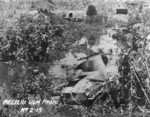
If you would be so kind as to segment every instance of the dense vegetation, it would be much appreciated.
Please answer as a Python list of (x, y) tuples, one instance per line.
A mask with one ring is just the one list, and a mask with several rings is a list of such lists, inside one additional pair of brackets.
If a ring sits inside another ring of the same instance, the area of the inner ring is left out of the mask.
[[(21, 15), (19, 19), (15, 22), (11, 26), (5, 27), (5, 29), (0, 37), (0, 43), (1, 47), (0, 50), (1, 72), (0, 70), (1, 77), (1, 81), (6, 83), (6, 90), (5, 95), (14, 99), (28, 100), (33, 99), (50, 99), (52, 95), (55, 91), (53, 88), (57, 84), (61, 84), (65, 83), (66, 79), (60, 79), (58, 80), (48, 72), (51, 65), (53, 65), (55, 61), (64, 58), (66, 53), (70, 51), (75, 52), (84, 52), (89, 54), (86, 44), (84, 47), (71, 46), (78, 40), (82, 38), (80, 37), (86, 36), (90, 41), (89, 45), (93, 45), (98, 37), (99, 33), (96, 27), (92, 25), (86, 25), (84, 22), (80, 23), (73, 22), (69, 22), (63, 19), (56, 15), (50, 14), (48, 18), (45, 18), (44, 15), (40, 15), (36, 20), (34, 17), (26, 15)], [(6, 117), (9, 115), (14, 116), (21, 116), (16, 110), (21, 110), (22, 106), (12, 108), (11, 106), (5, 106), (3, 112), (1, 112), (1, 116)], [(42, 114), (44, 114), (51, 110), (47, 110), (51, 107), (42, 106), (44, 109)], [(29, 105), (26, 105), (22, 107), (29, 107)], [(95, 37), (91, 36), (95, 33)], [(56, 111), (59, 109), (55, 109), (52, 111)], [(101, 31), (101, 26), (98, 30)], [(27, 115), (21, 115), (26, 117)], [(35, 116), (31, 114), (30, 116)], [(38, 117), (42, 115), (37, 115)]]
[[(89, 55), (91, 51), (87, 49), (87, 45), (77, 46), (73, 46), (73, 44), (84, 36), (86, 36), (89, 42), (90, 46), (94, 45), (97, 39), (101, 36), (102, 30), (103, 19), (108, 17), (103, 15), (98, 15), (86, 22), (77, 22), (67, 21), (63, 19), (58, 16), (50, 14), (47, 20), (42, 15), (36, 19), (30, 16), (26, 15), (22, 15), (13, 25), (5, 27), (6, 26), (2, 26), (3, 32), (0, 36), (0, 74), (1, 82), (7, 82), (7, 90), (6, 94), (14, 99), (23, 99), (27, 100), (34, 99), (51, 99), (53, 94), (58, 93), (54, 88), (58, 85), (63, 85), (67, 79), (57, 79), (49, 73), (49, 67), (54, 64), (54, 62), (61, 59), (65, 57), (65, 54), (71, 51), (72, 53), (79, 52), (83, 52)], [(31, 117), (68, 116), (106, 116), (104, 117), (112, 116), (116, 117), (131, 116), (138, 116), (133, 114), (142, 110), (150, 108), (149, 93), (150, 88), (149, 83), (150, 78), (149, 73), (149, 54), (147, 49), (148, 45), (148, 41), (143, 36), (140, 28), (134, 28), (134, 25), (138, 23), (142, 23), (141, 17), (137, 14), (130, 17), (126, 34), (119, 31), (112, 37), (117, 40), (117, 44), (121, 50), (118, 63), (119, 69), (118, 67), (119, 74), (115, 76), (112, 82), (109, 82), (104, 85), (109, 92), (109, 95), (105, 101), (97, 102), (96, 101), (92, 107), (86, 107), (82, 106), (74, 107), (66, 105), (60, 105), (52, 107), (44, 105), (42, 105), (43, 111), (40, 115), (34, 114), (27, 114), (22, 115), (16, 111), (20, 110), (22, 106), (14, 107), (6, 105), (3, 108), (0, 112), (2, 117), (20, 117), (27, 116)], [(92, 8), (92, 12), (89, 7), (87, 15), (91, 16), (97, 14), (96, 8)], [(31, 107), (28, 104), (23, 106), (23, 107)], [(148, 16), (146, 15), (144, 20), (145, 21)]]

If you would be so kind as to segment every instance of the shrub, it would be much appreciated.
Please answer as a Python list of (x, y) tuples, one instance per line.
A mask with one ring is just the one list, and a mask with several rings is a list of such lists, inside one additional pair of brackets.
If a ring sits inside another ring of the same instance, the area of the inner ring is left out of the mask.
[[(140, 33), (139, 29), (135, 29), (131, 26), (133, 25), (131, 23), (128, 27), (128, 31), (132, 38), (128, 38), (127, 34), (125, 34), (118, 32), (114, 37), (118, 42), (119, 43), (121, 48), (122, 48), (120, 55), (119, 62), (118, 70), (119, 74), (119, 84), (121, 88), (121, 92), (124, 93), (124, 98), (123, 99), (126, 103), (125, 105), (124, 103), (124, 108), (128, 108), (129, 102), (132, 106), (132, 110), (133, 108), (136, 112), (136, 107), (139, 106), (146, 106), (144, 107), (149, 108), (148, 106), (150, 102), (149, 101), (149, 82), (147, 83), (146, 79), (150, 80), (149, 79), (149, 75), (147, 70), (149, 69), (149, 65), (148, 60), (150, 56), (148, 56), (145, 54), (147, 45), (146, 38), (143, 38)], [(119, 96), (117, 98), (122, 100)], [(123, 98), (123, 95), (121, 95), (122, 96)], [(142, 44), (143, 42), (143, 46)]]
[[(49, 66), (51, 66), (53, 62), (62, 58), (63, 58), (66, 53), (71, 50), (71, 44), (82, 37), (78, 36), (76, 31), (78, 31), (77, 26), (72, 23), (68, 23), (63, 21), (57, 17), (53, 16), (49, 19), (43, 18), (39, 18), (35, 19), (29, 16), (24, 15), (19, 18), (16, 24), (6, 29), (6, 32), (0, 38), (0, 61), (4, 61), (0, 63), (1, 68), (0, 73), (7, 85), (7, 92), (10, 92), (10, 96), (14, 98), (21, 99), (25, 99), (30, 100), (33, 96), (42, 100), (48, 97), (51, 97), (51, 87), (55, 86), (55, 82), (52, 82), (53, 76), (49, 72)], [(43, 109), (47, 110), (47, 107), (43, 107)], [(12, 110), (18, 110), (16, 107)], [(60, 78), (58, 82), (62, 82)], [(14, 116), (11, 114), (10, 112), (10, 116)], [(15, 113), (14, 115), (19, 115)], [(6, 66), (7, 64), (8, 62), (8, 66)]]
[[(54, 18), (56, 16), (51, 17), (54, 19), (46, 20), (48, 19), (33, 19), (32, 17), (22, 16), (14, 27), (9, 27), (4, 38), (1, 40), (2, 46), (1, 50), (2, 52), (1, 57), (2, 57), (1, 61), (19, 61), (38, 62), (48, 62), (62, 58), (64, 53), (65, 52), (69, 51), (71, 43), (74, 43), (76, 39), (73, 35), (74, 31), (70, 29), (69, 25), (65, 24), (60, 24), (64, 22), (60, 20), (59, 20), (58, 16), (56, 21), (54, 20), (57, 18)], [(57, 24), (55, 23), (50, 23), (52, 22), (57, 22)]]
[(89, 4), (86, 14), (87, 16), (91, 17), (95, 15), (97, 15), (97, 11), (95, 7), (96, 6), (90, 5)]
[(103, 25), (105, 16), (103, 15), (96, 15), (95, 17), (95, 21), (94, 21), (96, 24)]

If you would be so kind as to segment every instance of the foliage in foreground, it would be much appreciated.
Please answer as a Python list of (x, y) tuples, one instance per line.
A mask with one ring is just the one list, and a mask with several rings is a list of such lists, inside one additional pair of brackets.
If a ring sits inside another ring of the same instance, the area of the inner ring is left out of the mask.
[[(49, 68), (53, 63), (54, 61), (59, 60), (64, 57), (66, 53), (72, 50), (74, 52), (84, 51), (88, 53), (86, 45), (84, 50), (83, 47), (76, 49), (75, 50), (76, 46), (72, 46), (73, 43), (80, 39), (84, 36), (87, 36), (91, 40), (91, 44), (94, 44), (96, 37), (91, 37), (92, 33), (97, 35), (98, 37), (100, 28), (98, 30), (92, 26), (91, 29), (83, 23), (79, 24), (72, 22), (68, 22), (63, 20), (56, 16), (52, 16), (46, 19), (42, 16), (36, 19), (29, 16), (23, 16), (12, 26), (7, 28), (5, 34), (0, 36), (0, 46), (1, 44), (0, 53), (0, 59), (1, 63), (0, 67), (1, 71), (0, 70), (1, 78), (2, 82), (6, 82), (7, 88), (7, 92), (10, 97), (14, 99), (18, 99), (22, 100), (23, 99), (27, 100), (34, 99), (51, 99), (51, 96), (55, 93), (60, 94), (52, 88), (57, 84), (61, 84), (65, 82), (65, 79), (56, 79), (48, 72)], [(6, 105), (3, 109), (3, 116), (14, 116), (18, 117), (21, 116), (18, 112), (23, 106), (14, 107)], [(43, 113), (48, 113), (48, 111), (57, 111), (57, 109), (45, 106), (42, 106), (44, 109)], [(50, 116), (49, 115), (29, 115), (30, 117), (39, 116)], [(28, 103), (25, 107), (29, 107)], [(28, 116), (28, 115), (21, 115), (23, 116)], [(55, 113), (50, 113), (53, 114)], [(56, 107), (57, 108), (57, 104)]]
[(119, 81), (121, 92), (120, 91), (121, 96), (119, 96), (120, 98), (123, 97), (126, 104), (125, 108), (130, 108), (131, 111), (135, 111), (135, 112), (142, 109), (144, 110), (145, 108), (148, 109), (150, 108), (149, 105), (150, 104), (149, 97), (149, 89), (150, 91), (149, 82), (150, 78), (149, 73), (149, 56), (150, 58), (147, 48), (149, 43), (147, 39), (142, 37), (142, 35), (139, 28), (134, 29), (132, 25), (128, 27), (128, 32), (127, 34), (123, 34), (120, 32), (119, 32), (115, 35), (114, 36), (115, 39), (117, 39), (119, 46), (120, 44), (121, 51), (119, 63)]
[[(55, 81), (51, 75), (47, 73), (49, 64), (57, 59), (61, 59), (68, 51), (72, 49), (70, 45), (83, 36), (86, 35), (90, 37), (89, 33), (91, 30), (83, 24), (77, 26), (83, 29), (77, 30), (76, 25), (70, 22), (63, 25), (63, 23), (55, 23), (55, 21), (42, 19), (35, 20), (30, 17), (22, 17), (19, 21), (14, 27), (10, 27), (7, 31), (5, 36), (1, 38), (1, 61), (8, 62), (6, 69), (3, 68), (5, 72), (1, 72), (3, 76), (9, 80), (9, 90), (11, 97), (19, 99), (46, 99), (50, 99), (54, 92), (53, 87), (55, 85)], [(134, 29), (130, 25), (128, 29), (128, 34), (123, 34), (119, 31), (114, 37), (118, 42), (122, 50), (119, 61), (119, 75), (108, 87), (114, 95), (115, 99), (116, 97), (115, 103), (125, 112), (133, 111), (134, 112), (138, 111), (139, 107), (143, 108), (149, 108), (149, 75), (148, 66), (149, 56), (144, 52), (147, 52), (147, 43), (146, 39), (141, 37), (138, 29)], [(80, 116), (98, 115), (103, 116), (110, 114), (111, 115), (118, 114), (114, 116), (119, 116), (120, 112), (117, 113), (114, 107), (114, 103), (111, 96), (105, 102), (98, 105), (96, 104), (92, 107), (87, 108), (82, 106), (75, 109), (80, 113), (79, 117)], [(43, 106), (45, 113), (54, 111), (54, 113), (48, 113), (48, 115), (28, 115), (31, 117), (50, 116), (67, 116), (68, 112), (62, 110), (66, 106), (61, 106), (57, 108), (57, 106), (53, 109), (49, 107)], [(100, 32), (95, 30), (93, 26), (91, 34), (95, 31), (97, 36)], [(22, 116), (17, 113), (11, 111), (13, 116)], [(67, 109), (73, 110), (74, 108), (67, 106)], [(4, 107), (8, 110), (17, 110), (15, 109)], [(62, 79), (61, 83), (66, 81)], [(129, 114), (127, 112), (127, 117)], [(81, 33), (80, 31), (84, 31)], [(0, 63), (4, 65), (4, 63)]]
[[(10, 97), (14, 99), (19, 99), (23, 100), (24, 99), (28, 100), (32, 99), (36, 99), (37, 97), (42, 100), (45, 99), (50, 99), (53, 92), (51, 89), (54, 87), (55, 82), (48, 72), (50, 65), (55, 61), (60, 59), (64, 57), (65, 55), (71, 48), (71, 44), (82, 37), (75, 37), (76, 31), (77, 29), (70, 26), (74, 26), (60, 19), (55, 20), (55, 15), (50, 19), (44, 19), (40, 18), (36, 19), (26, 16), (22, 16), (19, 20), (14, 26), (10, 27), (6, 30), (5, 35), (1, 35), (0, 45), (1, 45), (0, 51), (1, 71), (0, 70), (2, 82), (6, 82), (7, 86), (7, 91)], [(10, 113), (9, 110), (13, 110), (10, 107), (5, 109), (9, 112), (5, 114), (11, 114), (11, 116), (20, 116), (16, 113)], [(58, 81), (61, 82), (61, 80)]]

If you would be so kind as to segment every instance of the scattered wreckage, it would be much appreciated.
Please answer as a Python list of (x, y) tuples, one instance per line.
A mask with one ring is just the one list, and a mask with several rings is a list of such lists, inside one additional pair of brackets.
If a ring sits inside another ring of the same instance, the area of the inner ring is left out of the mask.
[(95, 100), (97, 98), (103, 95), (107, 90), (105, 86), (105, 85), (108, 80), (108, 78), (106, 74), (107, 72), (106, 68), (108, 61), (108, 60), (107, 56), (99, 54), (98, 54), (83, 58), (84, 61), (78, 65), (75, 69), (76, 71), (81, 70), (81, 73), (77, 77), (70, 80), (67, 83), (61, 91), (61, 100), (63, 103), (72, 105), (76, 104), (91, 105)]

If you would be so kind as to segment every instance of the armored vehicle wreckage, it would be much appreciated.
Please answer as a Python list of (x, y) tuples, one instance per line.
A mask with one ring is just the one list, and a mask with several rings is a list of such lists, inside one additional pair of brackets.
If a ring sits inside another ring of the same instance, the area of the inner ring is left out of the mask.
[(67, 104), (88, 104), (93, 103), (94, 100), (99, 96), (103, 94), (104, 90), (104, 85), (106, 80), (108, 79), (106, 75), (106, 66), (108, 62), (108, 60), (107, 56), (99, 54), (97, 54), (95, 55), (89, 56), (82, 59), (83, 60), (84, 60), (83, 62), (79, 64), (76, 68), (76, 70), (80, 70), (82, 71), (80, 75), (73, 79), (69, 81), (68, 82), (64, 88), (62, 89), (61, 93), (63, 102)]

